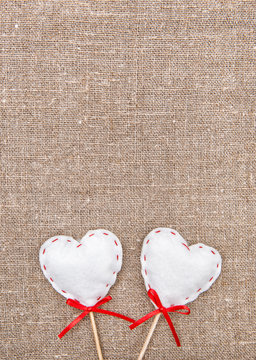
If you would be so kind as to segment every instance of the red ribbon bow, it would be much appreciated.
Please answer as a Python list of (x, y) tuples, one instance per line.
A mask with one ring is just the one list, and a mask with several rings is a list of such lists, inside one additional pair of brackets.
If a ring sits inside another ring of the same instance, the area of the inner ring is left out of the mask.
[(99, 301), (93, 306), (89, 307), (87, 307), (79, 303), (77, 300), (69, 299), (65, 302), (70, 306), (84, 311), (66, 327), (57, 337), (61, 338), (73, 327), (81, 320), (90, 312), (101, 313), (106, 314), (120, 318), (130, 322), (133, 323), (135, 320), (118, 313), (102, 309), (98, 309), (98, 307), (111, 300), (112, 298), (111, 296), (107, 296)]
[[(176, 312), (180, 314), (188, 315), (190, 314), (190, 310), (187, 306), (183, 305), (171, 306), (167, 308), (165, 308), (162, 304), (160, 299), (157, 293), (154, 289), (149, 289), (148, 293), (147, 293), (149, 297), (158, 308), (158, 309), (155, 310), (149, 313), (133, 323), (134, 324), (130, 325), (130, 329), (133, 329), (140, 325), (147, 320), (155, 315), (159, 313), (163, 313), (164, 316), (168, 323), (173, 335), (177, 345), (179, 348), (181, 345), (178, 336), (175, 330), (174, 326), (168, 313), (169, 312)], [(186, 312), (178, 311), (181, 310), (183, 309), (187, 310)]]

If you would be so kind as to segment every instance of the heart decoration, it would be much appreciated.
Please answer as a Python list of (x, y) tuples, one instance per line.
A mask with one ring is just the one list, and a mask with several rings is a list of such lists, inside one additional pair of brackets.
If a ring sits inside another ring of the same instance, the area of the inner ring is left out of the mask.
[(101, 306), (112, 299), (111, 296), (106, 296), (111, 286), (115, 283), (117, 274), (120, 271), (122, 263), (122, 246), (118, 239), (114, 234), (107, 230), (98, 230), (89, 231), (79, 243), (71, 237), (61, 235), (49, 239), (40, 247), (39, 258), (42, 271), (55, 290), (68, 299), (66, 303), (70, 306), (83, 311), (80, 315), (71, 322), (66, 328), (62, 330), (58, 337), (61, 338), (77, 324), (81, 320), (89, 314), (99, 359), (103, 360), (102, 352), (94, 317), (94, 313), (99, 313), (117, 317), (127, 321), (133, 323), (133, 319), (119, 313), (99, 308)]
[(157, 228), (150, 232), (146, 237), (144, 241), (141, 256), (142, 273), (147, 291), (151, 288), (157, 292), (163, 306), (166, 307), (177, 305), (183, 305), (194, 300), (203, 292), (209, 289), (218, 277), (221, 271), (221, 257), (217, 250), (213, 248), (200, 243), (195, 245), (189, 246), (180, 234), (175, 230), (168, 228)]
[(221, 257), (217, 250), (213, 248), (200, 243), (189, 247), (187, 243), (177, 231), (169, 228), (157, 228), (150, 232), (146, 237), (143, 244), (141, 256), (142, 273), (147, 291), (148, 296), (156, 308), (155, 310), (145, 315), (130, 325), (130, 329), (134, 329), (152, 317), (155, 317), (144, 344), (139, 355), (138, 360), (142, 359), (144, 355), (159, 318), (162, 313), (169, 326), (175, 340), (177, 347), (181, 346), (179, 339), (171, 319), (169, 313), (178, 313), (184, 315), (189, 315), (190, 310), (185, 304), (194, 300), (203, 292), (209, 289), (221, 272)]
[(86, 306), (92, 306), (102, 299), (106, 296), (111, 286), (115, 283), (117, 274), (120, 271), (122, 263), (122, 247), (120, 242), (116, 236), (109, 231), (100, 229), (89, 231), (79, 242), (68, 236), (56, 236), (49, 239), (41, 246), (39, 257), (42, 270), (45, 276), (49, 281), (55, 290), (66, 298), (75, 300)]

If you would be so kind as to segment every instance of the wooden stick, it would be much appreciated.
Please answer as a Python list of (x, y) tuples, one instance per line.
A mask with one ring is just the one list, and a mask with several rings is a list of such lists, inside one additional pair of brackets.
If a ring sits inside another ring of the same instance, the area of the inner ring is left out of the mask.
[(150, 329), (143, 346), (141, 350), (140, 354), (138, 358), (138, 360), (142, 360), (143, 358), (149, 343), (154, 331), (161, 314), (160, 312), (159, 314), (155, 315), (155, 317)]
[(97, 352), (98, 354), (99, 360), (104, 360), (102, 355), (101, 346), (100, 348), (100, 343), (97, 331), (95, 320), (93, 312), (89, 312), (89, 314), (90, 318), (93, 331), (95, 341), (96, 345)]

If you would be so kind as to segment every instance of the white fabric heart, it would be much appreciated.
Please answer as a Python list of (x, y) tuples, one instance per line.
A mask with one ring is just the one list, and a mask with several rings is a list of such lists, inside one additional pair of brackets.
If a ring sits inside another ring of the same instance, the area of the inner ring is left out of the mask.
[(71, 237), (65, 236), (56, 236), (49, 239), (42, 245), (39, 253), (39, 257), (42, 270), (45, 276), (49, 281), (57, 292), (67, 298), (77, 300), (82, 304), (86, 306), (94, 306), (98, 301), (106, 296), (111, 286), (115, 283), (117, 274), (120, 270), (122, 265), (122, 247), (120, 242), (114, 234), (107, 230), (98, 229), (88, 232), (79, 243)]
[(221, 257), (217, 250), (200, 243), (189, 247), (187, 243), (177, 231), (169, 228), (157, 228), (150, 232), (144, 240), (141, 256), (142, 273), (147, 291), (151, 288), (156, 291), (164, 307), (169, 307), (173, 305), (183, 305), (194, 300), (203, 292), (209, 289), (212, 284), (218, 277), (221, 271)]

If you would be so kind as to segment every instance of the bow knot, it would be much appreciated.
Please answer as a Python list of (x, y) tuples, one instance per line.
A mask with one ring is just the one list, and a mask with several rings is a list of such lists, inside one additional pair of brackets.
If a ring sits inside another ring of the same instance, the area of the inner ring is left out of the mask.
[[(179, 339), (172, 322), (168, 312), (176, 312), (180, 314), (186, 315), (190, 315), (190, 310), (187, 306), (183, 305), (171, 305), (171, 306), (167, 308), (163, 306), (159, 297), (157, 293), (154, 289), (149, 289), (148, 293), (147, 293), (149, 297), (152, 301), (157, 307), (157, 309), (149, 313), (141, 318), (130, 325), (130, 329), (133, 329), (141, 324), (150, 318), (159, 313), (163, 313), (164, 316), (171, 330), (177, 345), (179, 347), (181, 346), (180, 343)], [(187, 311), (178, 311), (181, 310), (183, 309)]]
[(106, 297), (100, 300), (93, 306), (88, 307), (84, 305), (80, 304), (78, 300), (69, 299), (65, 302), (70, 306), (84, 311), (66, 327), (57, 337), (61, 338), (73, 327), (88, 314), (91, 312), (107, 314), (113, 316), (117, 317), (130, 322), (134, 324), (134, 320), (121, 314), (107, 310), (97, 308), (112, 299), (112, 297), (110, 296), (106, 296)]

